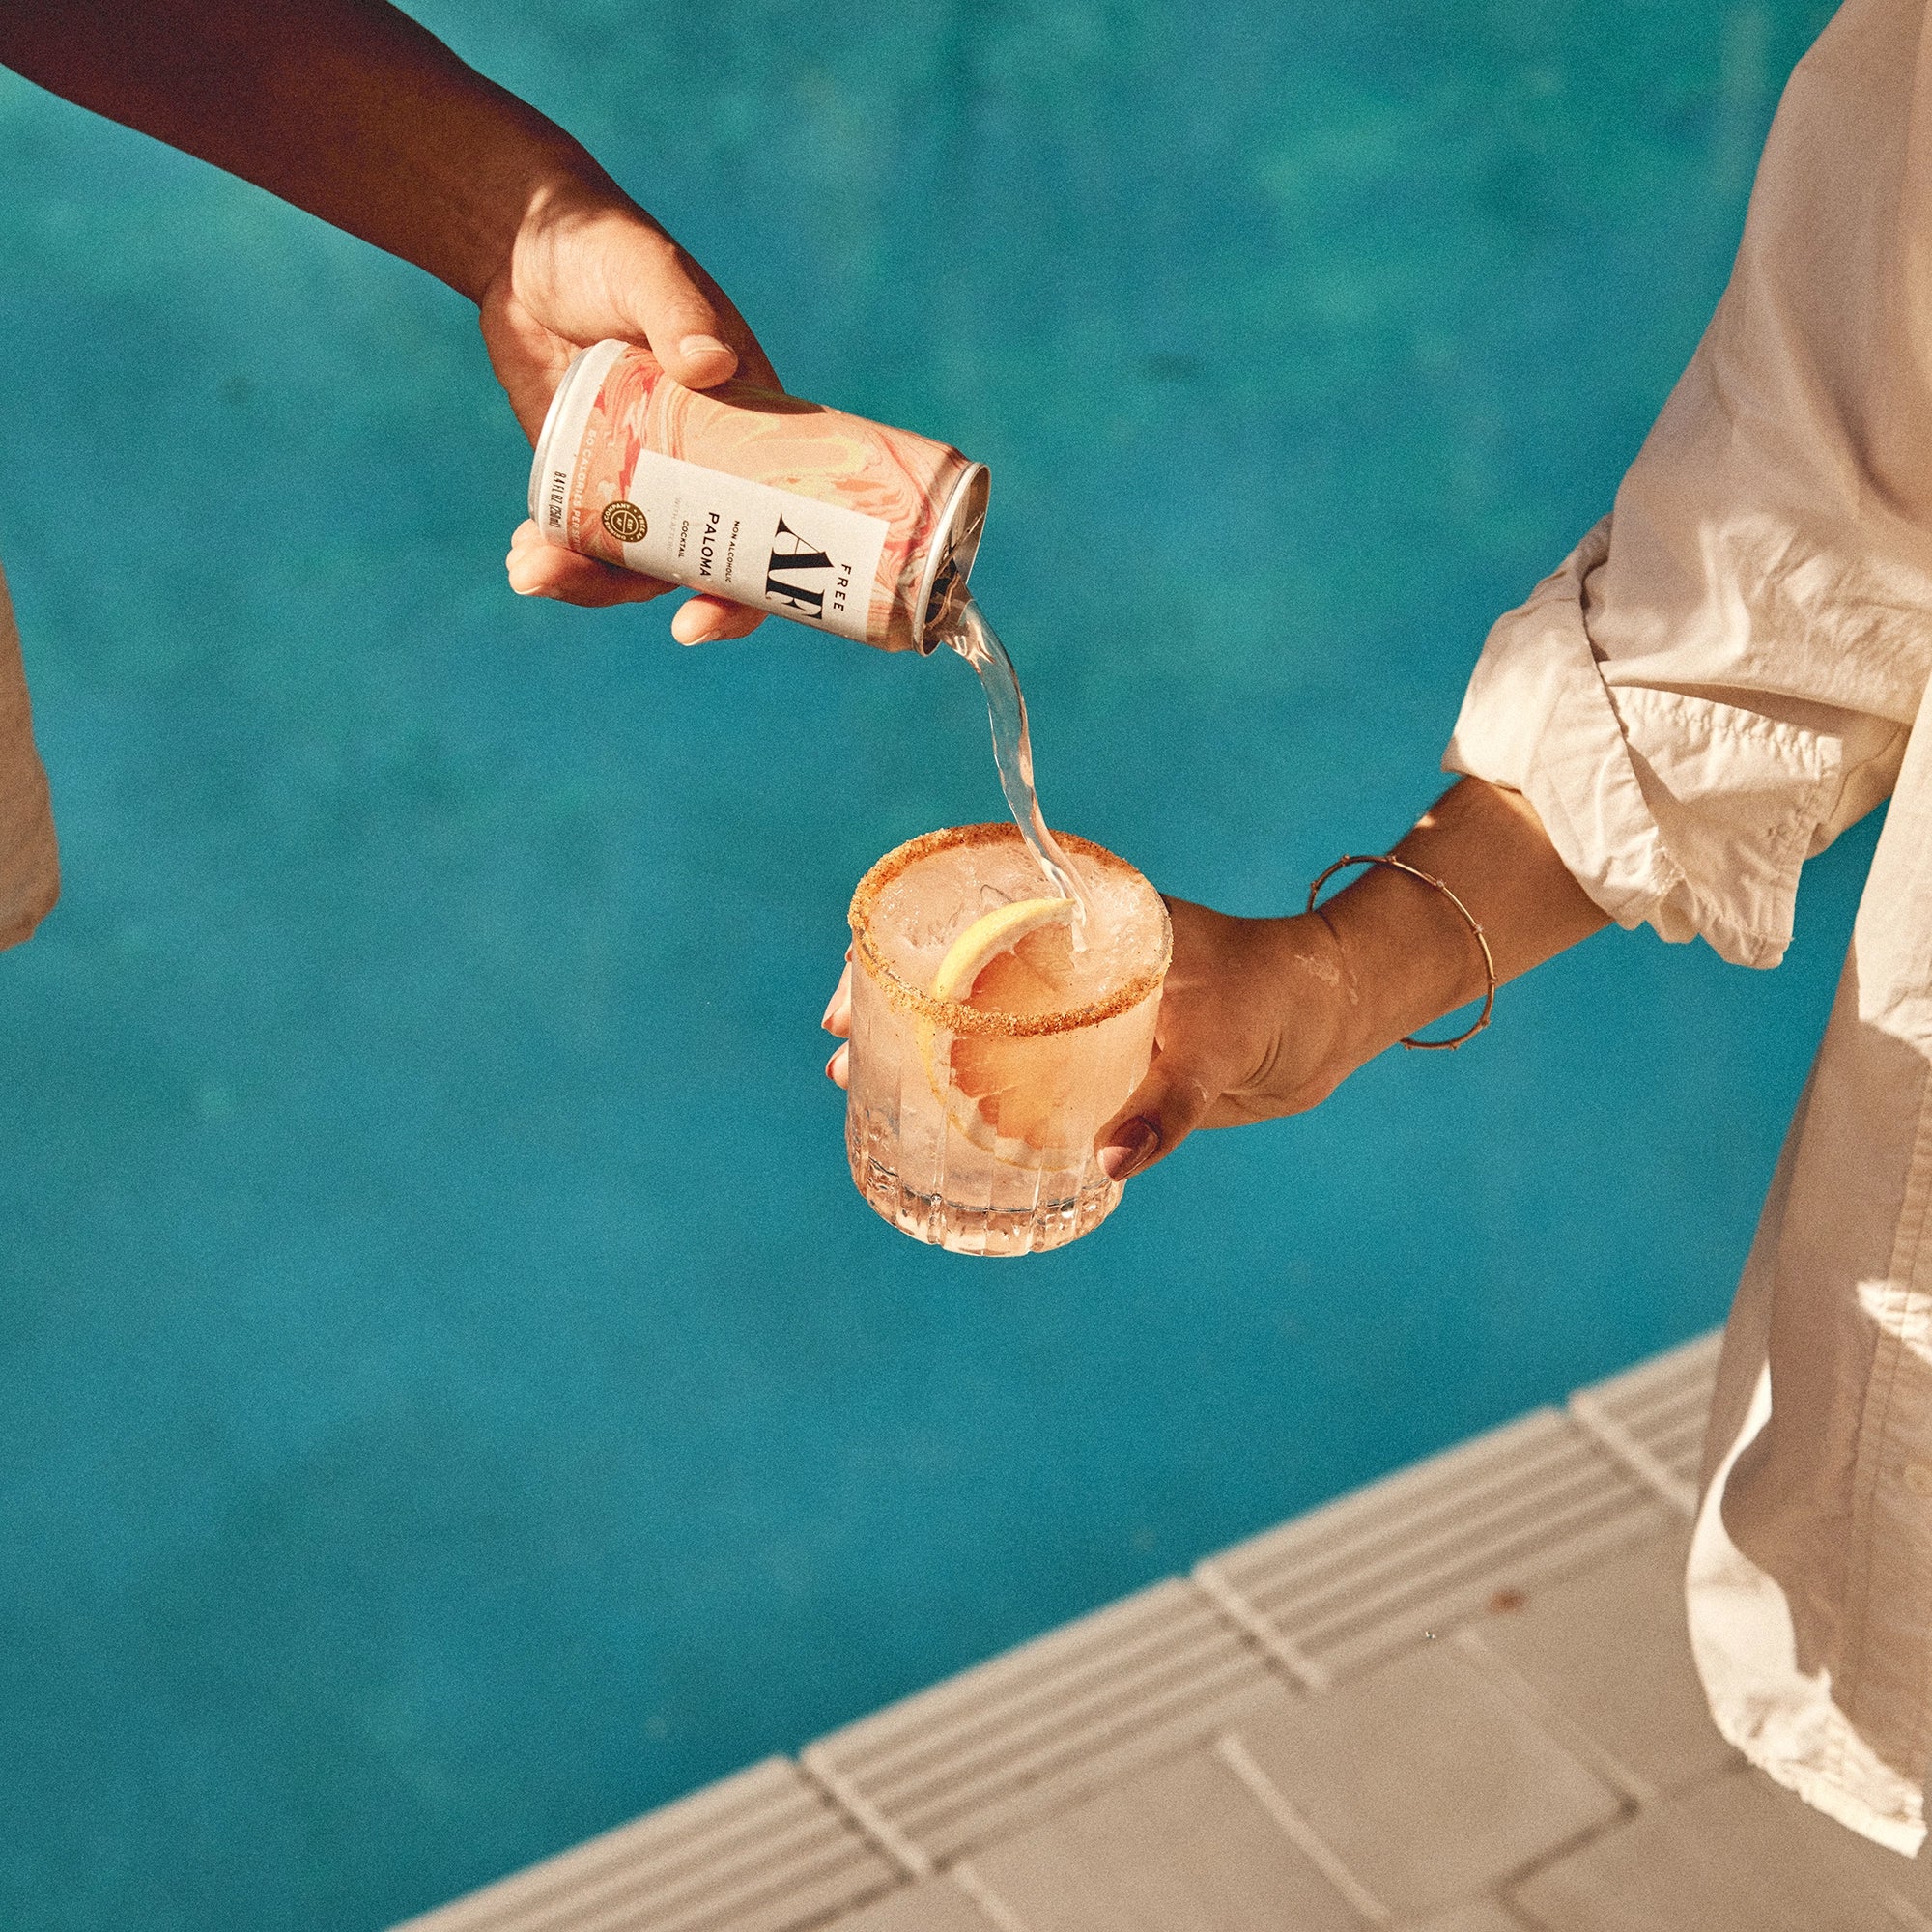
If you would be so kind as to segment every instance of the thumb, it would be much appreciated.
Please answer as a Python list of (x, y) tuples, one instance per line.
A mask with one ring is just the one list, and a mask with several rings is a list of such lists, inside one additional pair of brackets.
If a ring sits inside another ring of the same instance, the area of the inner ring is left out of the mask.
[(611, 294), (634, 337), (641, 337), (669, 375), (688, 388), (709, 388), (741, 373), (755, 382), (777, 383), (745, 324), (706, 272), (668, 235), (639, 223), (620, 245)]
[(1157, 1051), (1146, 1076), (1122, 1109), (1094, 1138), (1099, 1165), (1110, 1179), (1122, 1180), (1164, 1159), (1205, 1118), (1215, 1095), (1181, 1056)]

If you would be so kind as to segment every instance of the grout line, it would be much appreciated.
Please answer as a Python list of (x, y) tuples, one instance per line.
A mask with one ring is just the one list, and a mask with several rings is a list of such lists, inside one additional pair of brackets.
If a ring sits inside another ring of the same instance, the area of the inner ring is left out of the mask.
[(936, 1868), (930, 1857), (865, 1798), (862, 1792), (813, 1747), (806, 1747), (797, 1759), (802, 1772), (859, 1831), (911, 1879), (920, 1880), (932, 1876)]
[[(1502, 1889), (1493, 1895), (1507, 1902), (1519, 1918), (1526, 1917), (1528, 1911), (1515, 1900), (1514, 1893), (1550, 1869), (1630, 1824), (1634, 1813), (1626, 1809), (1600, 1824), (1578, 1831), (1559, 1843), (1538, 1853), (1500, 1877), (1495, 1883)], [(1537, 1926), (1542, 1927), (1544, 1920), (1534, 1920)]]
[(1622, 1424), (1614, 1418), (1589, 1391), (1578, 1391), (1570, 1397), (1566, 1407), (1574, 1423), (1648, 1488), (1687, 1519), (1694, 1520), (1698, 1506), (1697, 1488), (1676, 1475)]
[[(1627, 1802), (1624, 1810), (1541, 1852), (1503, 1877), (1492, 1896), (1515, 1917), (1543, 1932), (1545, 1921), (1533, 1918), (1514, 1895), (1517, 1889), (1582, 1849), (1620, 1831), (1632, 1823), (1637, 1807)], [(1725, 1778), (1747, 1775), (1748, 1768), (1741, 1763), (1704, 1773), (1652, 1799), (1660, 1807), (1667, 1801), (1681, 1802), (1691, 1793)], [(1501, 1680), (1503, 1673), (1520, 1683), (1513, 1669), (1480, 1645), (1480, 1637), (1473, 1632), (1459, 1633), (1458, 1641), (1467, 1654), (1482, 1656), (1482, 1667), (1495, 1669), (1500, 1687), (1507, 1693), (1510, 1686)], [(1585, 1736), (1580, 1741), (1588, 1747), (1592, 1761), (1608, 1776), (1613, 1767), (1624, 1778), (1633, 1776)], [(1932, 1932), (1932, 1921), (1904, 1920), (1908, 1932)], [(1524, 1684), (1530, 1697), (1540, 1701), (1541, 1693)], [(1628, 1802), (1631, 1793), (1619, 1791)]]
[(1210, 1559), (1198, 1564), (1190, 1575), (1194, 1586), (1241, 1633), (1305, 1690), (1318, 1693), (1330, 1690), (1333, 1680), (1329, 1673), (1258, 1612), (1219, 1572)]
[[(1560, 1842), (1535, 1854), (1495, 1881), (1498, 1889), (1494, 1895), (1508, 1905), (1518, 1918), (1528, 1918), (1528, 1910), (1516, 1899), (1515, 1892), (1551, 1868), (1629, 1826), (1640, 1814), (1627, 1804), (1609, 1818), (1577, 1831)], [(1541, 1929), (1544, 1920), (1530, 1921)]]
[(1483, 1643), (1478, 1630), (1465, 1628), (1455, 1633), (1450, 1640), (1497, 1690), (1560, 1746), (1599, 1774), (1631, 1804), (1641, 1807), (1658, 1804), (1663, 1794), (1593, 1738), (1505, 1659)]
[(1030, 1928), (969, 1863), (962, 1860), (948, 1867), (948, 1876), (980, 1909), (999, 1932), (1032, 1932)]
[(1249, 1791), (1259, 1804), (1356, 1912), (1372, 1925), (1388, 1926), (1394, 1915), (1359, 1882), (1335, 1851), (1326, 1844), (1265, 1776), (1237, 1736), (1224, 1733), (1213, 1745), (1214, 1753)]

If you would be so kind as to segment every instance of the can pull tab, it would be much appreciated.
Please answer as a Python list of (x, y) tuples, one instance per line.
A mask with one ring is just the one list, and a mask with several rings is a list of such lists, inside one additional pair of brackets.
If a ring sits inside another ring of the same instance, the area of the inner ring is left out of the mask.
[(968, 579), (983, 532), (988, 501), (988, 478), (984, 465), (972, 465), (962, 478), (943, 521), (943, 548), (934, 571), (918, 636), (919, 652), (929, 656), (940, 641), (957, 639), (961, 615), (970, 598)]
[(936, 572), (923, 625), (919, 645), (920, 654), (930, 655), (941, 642), (957, 634), (959, 617), (968, 597), (967, 580), (960, 570), (954, 554), (950, 550)]

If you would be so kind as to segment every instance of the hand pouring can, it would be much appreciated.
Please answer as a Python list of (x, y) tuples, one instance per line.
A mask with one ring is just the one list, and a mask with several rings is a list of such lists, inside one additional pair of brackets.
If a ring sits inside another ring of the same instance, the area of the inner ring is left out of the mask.
[(647, 348), (609, 339), (579, 355), (554, 396), (534, 455), (528, 507), (545, 540), (609, 562), (887, 649), (930, 650), (963, 594), (987, 508), (989, 473), (948, 444), (734, 380), (710, 390), (690, 390), (668, 377)]

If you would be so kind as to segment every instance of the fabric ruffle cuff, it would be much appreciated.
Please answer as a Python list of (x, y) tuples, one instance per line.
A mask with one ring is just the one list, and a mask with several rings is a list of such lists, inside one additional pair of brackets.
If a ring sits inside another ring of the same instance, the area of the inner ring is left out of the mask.
[(1444, 769), (1517, 789), (1530, 800), (1564, 863), (1597, 904), (1626, 928), (1648, 922), (1668, 942), (1702, 937), (1727, 961), (1753, 967), (1776, 966), (1790, 941), (1798, 877), (1804, 859), (1838, 828), (1826, 829), (1845, 790), (1841, 741), (1732, 704), (1645, 686), (1610, 686), (1589, 635), (1586, 613), (1588, 579), (1609, 553), (1611, 519), (1605, 516), (1522, 607), (1499, 619), (1485, 643), (1443, 760)]

